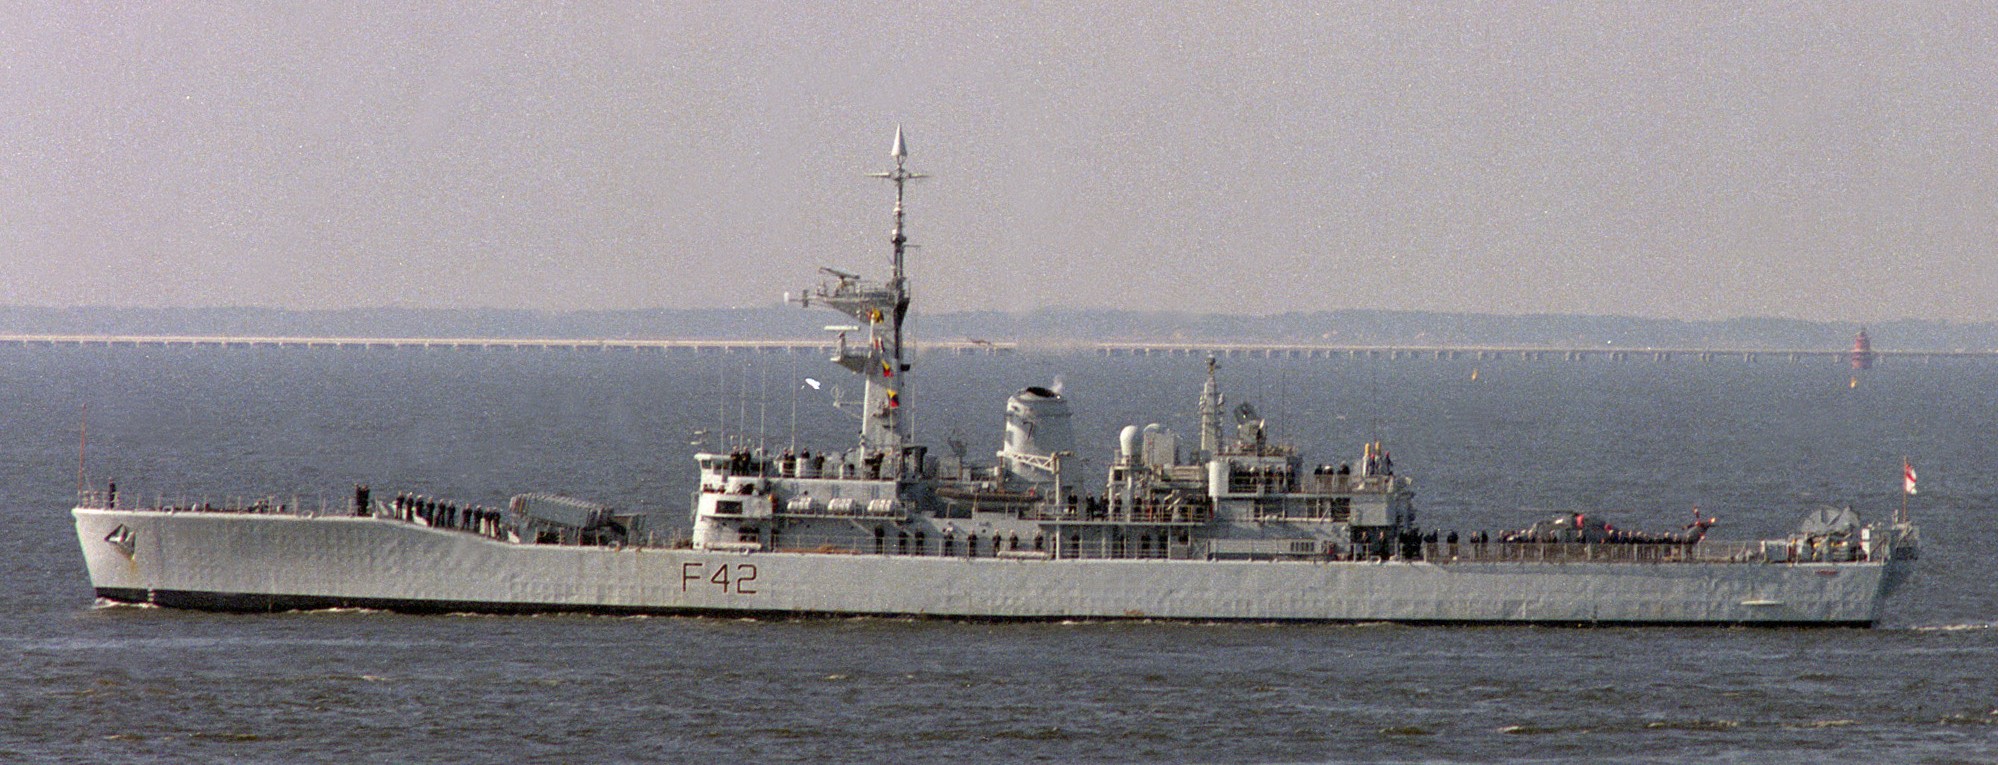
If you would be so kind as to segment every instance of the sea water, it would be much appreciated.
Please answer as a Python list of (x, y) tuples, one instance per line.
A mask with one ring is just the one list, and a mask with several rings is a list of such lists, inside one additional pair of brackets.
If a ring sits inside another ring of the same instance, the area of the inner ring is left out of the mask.
[[(1148, 623), (982, 624), (890, 619), (756, 620), (677, 618), (419, 616), (341, 611), (249, 616), (95, 605), (67, 513), (81, 473), (92, 489), (116, 479), (125, 502), (278, 499), (292, 505), (340, 507), (356, 483), (494, 505), (522, 491), (558, 491), (685, 524), (696, 450), (734, 444), (827, 449), (854, 443), (856, 386), (814, 355), (276, 348), (0, 347), (0, 642), (0, 762), (982, 762), (1989, 761), (1998, 756), (1998, 500), (1998, 364), (1893, 362), (1861, 373), (1823, 362), (1391, 359), (1222, 359), (1220, 374), (1230, 416), (1245, 402), (1315, 464), (1358, 460), (1362, 443), (1379, 439), (1414, 485), (1423, 527), (1464, 532), (1521, 528), (1553, 513), (1588, 510), (1630, 529), (1678, 530), (1699, 510), (1720, 519), (1719, 539), (1783, 535), (1815, 507), (1849, 504), (1871, 521), (1900, 508), (1903, 457), (1921, 473), (1908, 507), (1925, 532), (1919, 571), (1874, 630), (1469, 628)], [(1123, 425), (1161, 423), (1192, 444), (1204, 359), (1027, 354), (919, 357), (903, 389), (923, 442), (985, 460), (1000, 446), (1004, 397), (1029, 384), (1059, 384), (1073, 405), (1082, 475), (1099, 475)]]

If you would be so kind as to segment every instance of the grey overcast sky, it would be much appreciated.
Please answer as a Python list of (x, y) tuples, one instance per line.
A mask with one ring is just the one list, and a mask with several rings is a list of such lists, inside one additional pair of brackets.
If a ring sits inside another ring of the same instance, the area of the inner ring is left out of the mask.
[(916, 169), (936, 176), (912, 188), (910, 229), (919, 310), (1029, 309), (1050, 306), (1261, 314), (1351, 308), (1723, 318), (1998, 321), (1998, 3), (1404, 4), (933, 3), (11, 3), (0, 7), (0, 305), (360, 307), (386, 305), (585, 309), (769, 305), (810, 282), (821, 263), (878, 275), (885, 269), (890, 187), (861, 173), (886, 169), (894, 125), (906, 125)]

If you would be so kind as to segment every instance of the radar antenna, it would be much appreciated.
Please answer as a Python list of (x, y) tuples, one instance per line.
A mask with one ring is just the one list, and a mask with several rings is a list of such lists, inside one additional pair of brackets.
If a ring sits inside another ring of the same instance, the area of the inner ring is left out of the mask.
[(1238, 424), (1245, 424), (1259, 420), (1257, 409), (1247, 401), (1239, 404), (1235, 411), (1235, 417)]

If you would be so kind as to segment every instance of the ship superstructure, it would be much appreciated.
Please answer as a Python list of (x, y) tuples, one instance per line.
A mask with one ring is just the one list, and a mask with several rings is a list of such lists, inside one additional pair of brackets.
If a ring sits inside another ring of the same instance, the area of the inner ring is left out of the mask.
[(1128, 426), (1120, 435), (1112, 468), (1101, 488), (1083, 487), (1066, 463), (1076, 455), (1067, 402), (1056, 387), (1029, 386), (1007, 400), (1005, 432), (995, 465), (929, 455), (926, 447), (910, 444), (903, 416), (910, 365), (905, 359), (903, 327), (910, 303), (904, 271), (906, 185), (924, 176), (907, 170), (907, 143), (898, 128), (891, 153), (896, 168), (872, 175), (895, 183), (889, 279), (877, 283), (838, 269), (821, 269), (831, 280), (801, 294), (799, 303), (838, 309), (857, 323), (832, 328), (840, 333), (832, 361), (863, 379), (858, 445), (843, 450), (771, 454), (749, 449), (696, 455), (702, 473), (693, 504), (694, 549), (1024, 558), (1331, 559), (1395, 555), (1414, 527), (1410, 482), (1394, 477), (1385, 449), (1371, 443), (1358, 468), (1317, 464), (1308, 471), (1293, 450), (1268, 440), (1265, 421), (1246, 402), (1234, 410), (1234, 438), (1224, 440), (1223, 399), (1213, 358), (1199, 399), (1199, 450), (1183, 455), (1176, 434), (1158, 425)]
[(570, 498), (522, 494), (504, 509), (475, 507), (409, 494), (378, 496), (363, 486), (343, 513), (310, 513), (271, 502), (244, 507), (119, 507), (114, 493), (87, 494), (73, 512), (93, 585), (104, 600), (227, 610), (357, 607), (418, 611), (908, 615), (1006, 619), (1130, 618), (1465, 623), (1871, 625), (1919, 551), (1912, 523), (1865, 526), (1849, 510), (1817, 512), (1789, 539), (1726, 543), (1704, 539), (1712, 520), (1697, 517), (1684, 533), (1634, 534), (1579, 512), (1495, 536), (1425, 533), (1417, 524), (1413, 485), (1379, 441), (1361, 445), (1350, 462), (1309, 462), (1279, 439), (1250, 403), (1226, 406), (1218, 363), (1209, 358), (1192, 442), (1162, 424), (1129, 424), (1109, 446), (1107, 472), (1080, 476), (1068, 402), (1059, 385), (1025, 387), (1006, 401), (1005, 428), (989, 461), (971, 460), (961, 445), (936, 455), (910, 437), (905, 212), (908, 150), (898, 128), (885, 178), (895, 185), (889, 278), (879, 283), (835, 268), (798, 302), (845, 313), (832, 362), (863, 379), (859, 431), (850, 446), (773, 453), (745, 447), (698, 454), (691, 535), (677, 538), (648, 531), (646, 519)]

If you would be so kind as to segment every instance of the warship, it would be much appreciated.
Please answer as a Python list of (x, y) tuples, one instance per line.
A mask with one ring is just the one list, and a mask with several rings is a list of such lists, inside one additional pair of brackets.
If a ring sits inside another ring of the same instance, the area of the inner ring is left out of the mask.
[(858, 441), (822, 451), (737, 448), (694, 454), (700, 479), (691, 499), (691, 533), (652, 529), (645, 516), (555, 494), (519, 494), (501, 509), (359, 487), (338, 512), (312, 511), (270, 500), (239, 506), (121, 506), (115, 487), (82, 492), (72, 517), (99, 602), (241, 612), (350, 608), (421, 612), (933, 617), (976, 620), (1222, 620), (1476, 624), (1872, 626), (1919, 554), (1919, 533), (1903, 508), (1886, 524), (1865, 525), (1851, 509), (1819, 509), (1785, 538), (1735, 542), (1707, 539), (1708, 517), (1674, 533), (1630, 533), (1591, 513), (1564, 513), (1517, 532), (1440, 536), (1417, 525), (1413, 485), (1381, 442), (1362, 443), (1351, 461), (1316, 463), (1269, 437), (1268, 423), (1248, 404), (1226, 407), (1217, 365), (1209, 358), (1192, 439), (1156, 423), (1123, 427), (1100, 482), (1078, 478), (1069, 406), (1059, 387), (1028, 386), (1008, 398), (998, 452), (982, 463), (957, 444), (936, 454), (911, 436), (904, 218), (908, 151), (899, 127), (891, 150), (895, 196), (888, 279), (876, 282), (836, 269), (793, 301), (845, 313), (831, 361), (864, 380)]

